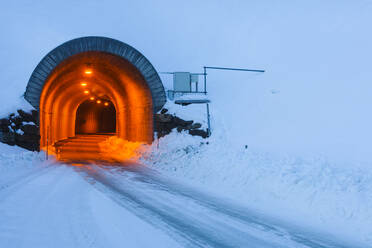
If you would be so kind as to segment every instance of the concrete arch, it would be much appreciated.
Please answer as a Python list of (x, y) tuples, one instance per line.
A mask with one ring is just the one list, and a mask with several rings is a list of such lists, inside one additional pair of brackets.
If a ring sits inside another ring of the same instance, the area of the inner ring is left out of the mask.
[(45, 56), (35, 69), (28, 83), (25, 95), (26, 100), (39, 111), (40, 131), (40, 148), (75, 135), (76, 112), (81, 103), (93, 98), (112, 103), (116, 110), (116, 136), (131, 141), (137, 141), (150, 143), (153, 139), (153, 114), (160, 110), (165, 103), (166, 99), (163, 85), (155, 69), (145, 57), (133, 48), (119, 41), (102, 37), (84, 37), (67, 42), (58, 47)]
[(33, 72), (29, 80), (24, 97), (35, 109), (39, 109), (40, 98), (43, 87), (50, 73), (63, 61), (69, 57), (83, 52), (94, 51), (104, 52), (118, 56), (128, 61), (137, 68), (144, 78), (150, 90), (153, 101), (153, 110), (155, 114), (157, 112), (162, 108), (166, 101), (166, 96), (164, 88), (160, 78), (157, 72), (150, 62), (141, 53), (131, 46), (120, 41), (105, 37), (91, 36), (74, 39), (64, 43), (51, 51), (42, 59)]

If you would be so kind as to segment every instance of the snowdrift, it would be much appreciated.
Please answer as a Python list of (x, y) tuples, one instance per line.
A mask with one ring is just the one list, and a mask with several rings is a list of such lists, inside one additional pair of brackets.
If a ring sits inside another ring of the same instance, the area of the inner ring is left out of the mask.
[(160, 139), (158, 149), (155, 145), (143, 160), (144, 163), (165, 174), (204, 190), (212, 192), (230, 200), (269, 214), (275, 217), (294, 223), (338, 236), (338, 235), (370, 244), (372, 240), (372, 173), (369, 164), (338, 164), (321, 157), (313, 158), (307, 158), (291, 156), (281, 156), (249, 148), (242, 147), (238, 150), (229, 149), (229, 143), (222, 140), (214, 139), (207, 141), (191, 137), (174, 132), (169, 136)]

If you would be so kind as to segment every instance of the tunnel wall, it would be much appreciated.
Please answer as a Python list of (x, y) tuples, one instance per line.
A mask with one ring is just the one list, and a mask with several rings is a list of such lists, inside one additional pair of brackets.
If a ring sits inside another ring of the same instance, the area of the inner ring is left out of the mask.
[[(135, 49), (119, 41), (102, 37), (84, 37), (67, 42), (56, 48), (43, 58), (32, 74), (26, 89), (25, 96), (26, 100), (39, 111), (40, 127), (41, 138), (40, 143), (41, 147), (75, 135), (75, 114), (79, 105), (88, 98), (82, 94), (76, 96), (76, 88), (72, 87), (71, 82), (75, 79), (70, 72), (82, 65), (74, 62), (77, 58), (82, 60), (94, 58), (97, 54), (107, 60), (101, 65), (100, 76), (101, 82), (94, 82), (96, 88), (100, 88), (108, 94), (106, 95), (115, 106), (117, 123), (117, 136), (132, 141), (138, 141), (151, 142), (153, 138), (153, 114), (160, 110), (165, 103), (166, 99), (164, 88), (156, 71), (149, 61)], [(127, 68), (128, 75), (118, 73), (120, 66)], [(104, 75), (106, 70), (113, 75)]]

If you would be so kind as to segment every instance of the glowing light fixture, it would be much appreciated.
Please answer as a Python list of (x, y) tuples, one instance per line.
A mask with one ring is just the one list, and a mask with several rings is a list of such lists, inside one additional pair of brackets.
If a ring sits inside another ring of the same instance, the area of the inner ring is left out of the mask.
[(91, 63), (86, 63), (86, 66), (84, 72), (87, 76), (88, 75), (92, 74), (92, 72)]
[(105, 102), (104, 105), (107, 106), (110, 104), (107, 102)]
[(85, 94), (89, 94), (89, 91), (87, 90), (84, 91)]
[(96, 99), (94, 97), (90, 97), (91, 102), (92, 101)]
[(96, 101), (98, 105), (99, 104), (101, 103), (101, 100), (98, 100)]
[(87, 84), (86, 82), (82, 82), (81, 85), (82, 86), (84, 87), (88, 85)]

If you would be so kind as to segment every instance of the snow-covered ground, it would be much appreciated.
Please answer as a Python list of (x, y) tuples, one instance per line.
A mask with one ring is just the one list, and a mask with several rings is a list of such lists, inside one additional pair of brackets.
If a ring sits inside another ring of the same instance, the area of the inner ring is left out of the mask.
[(217, 135), (209, 139), (207, 145), (205, 140), (174, 132), (170, 135), (160, 139), (159, 144), (153, 147), (143, 160), (144, 163), (170, 177), (186, 183), (254, 209), (264, 212), (278, 218), (285, 219), (291, 223), (309, 227), (331, 233), (340, 237), (347, 237), (352, 240), (364, 242), (367, 248), (372, 242), (372, 174), (370, 164), (339, 164), (321, 157), (315, 158), (307, 158), (288, 155), (284, 157), (266, 152), (243, 147), (238, 150), (232, 150), (229, 143)]
[(14, 153), (8, 149), (5, 156), (1, 152), (0, 173), (0, 247), (18, 248), (23, 247), (121, 247), (150, 247), (154, 244), (159, 244), (163, 247), (181, 247), (172, 239), (126, 209), (121, 207), (96, 189), (82, 176), (75, 171), (75, 167), (57, 164), (52, 161), (46, 161), (37, 154), (18, 150)]
[[(246, 247), (269, 248), (273, 247), (324, 248), (369, 247), (363, 243), (348, 237), (338, 237), (328, 231), (324, 232), (310, 226), (301, 225), (249, 208), (196, 187), (172, 180), (169, 176), (138, 164), (122, 166), (82, 165), (83, 164), (67, 165), (56, 163), (52, 160), (46, 161), (37, 154), (19, 152), (11, 152), (13, 157), (3, 158), (1, 163), (0, 186), (0, 247), (32, 247), (159, 247)], [(30, 166), (33, 160), (38, 162)]]

